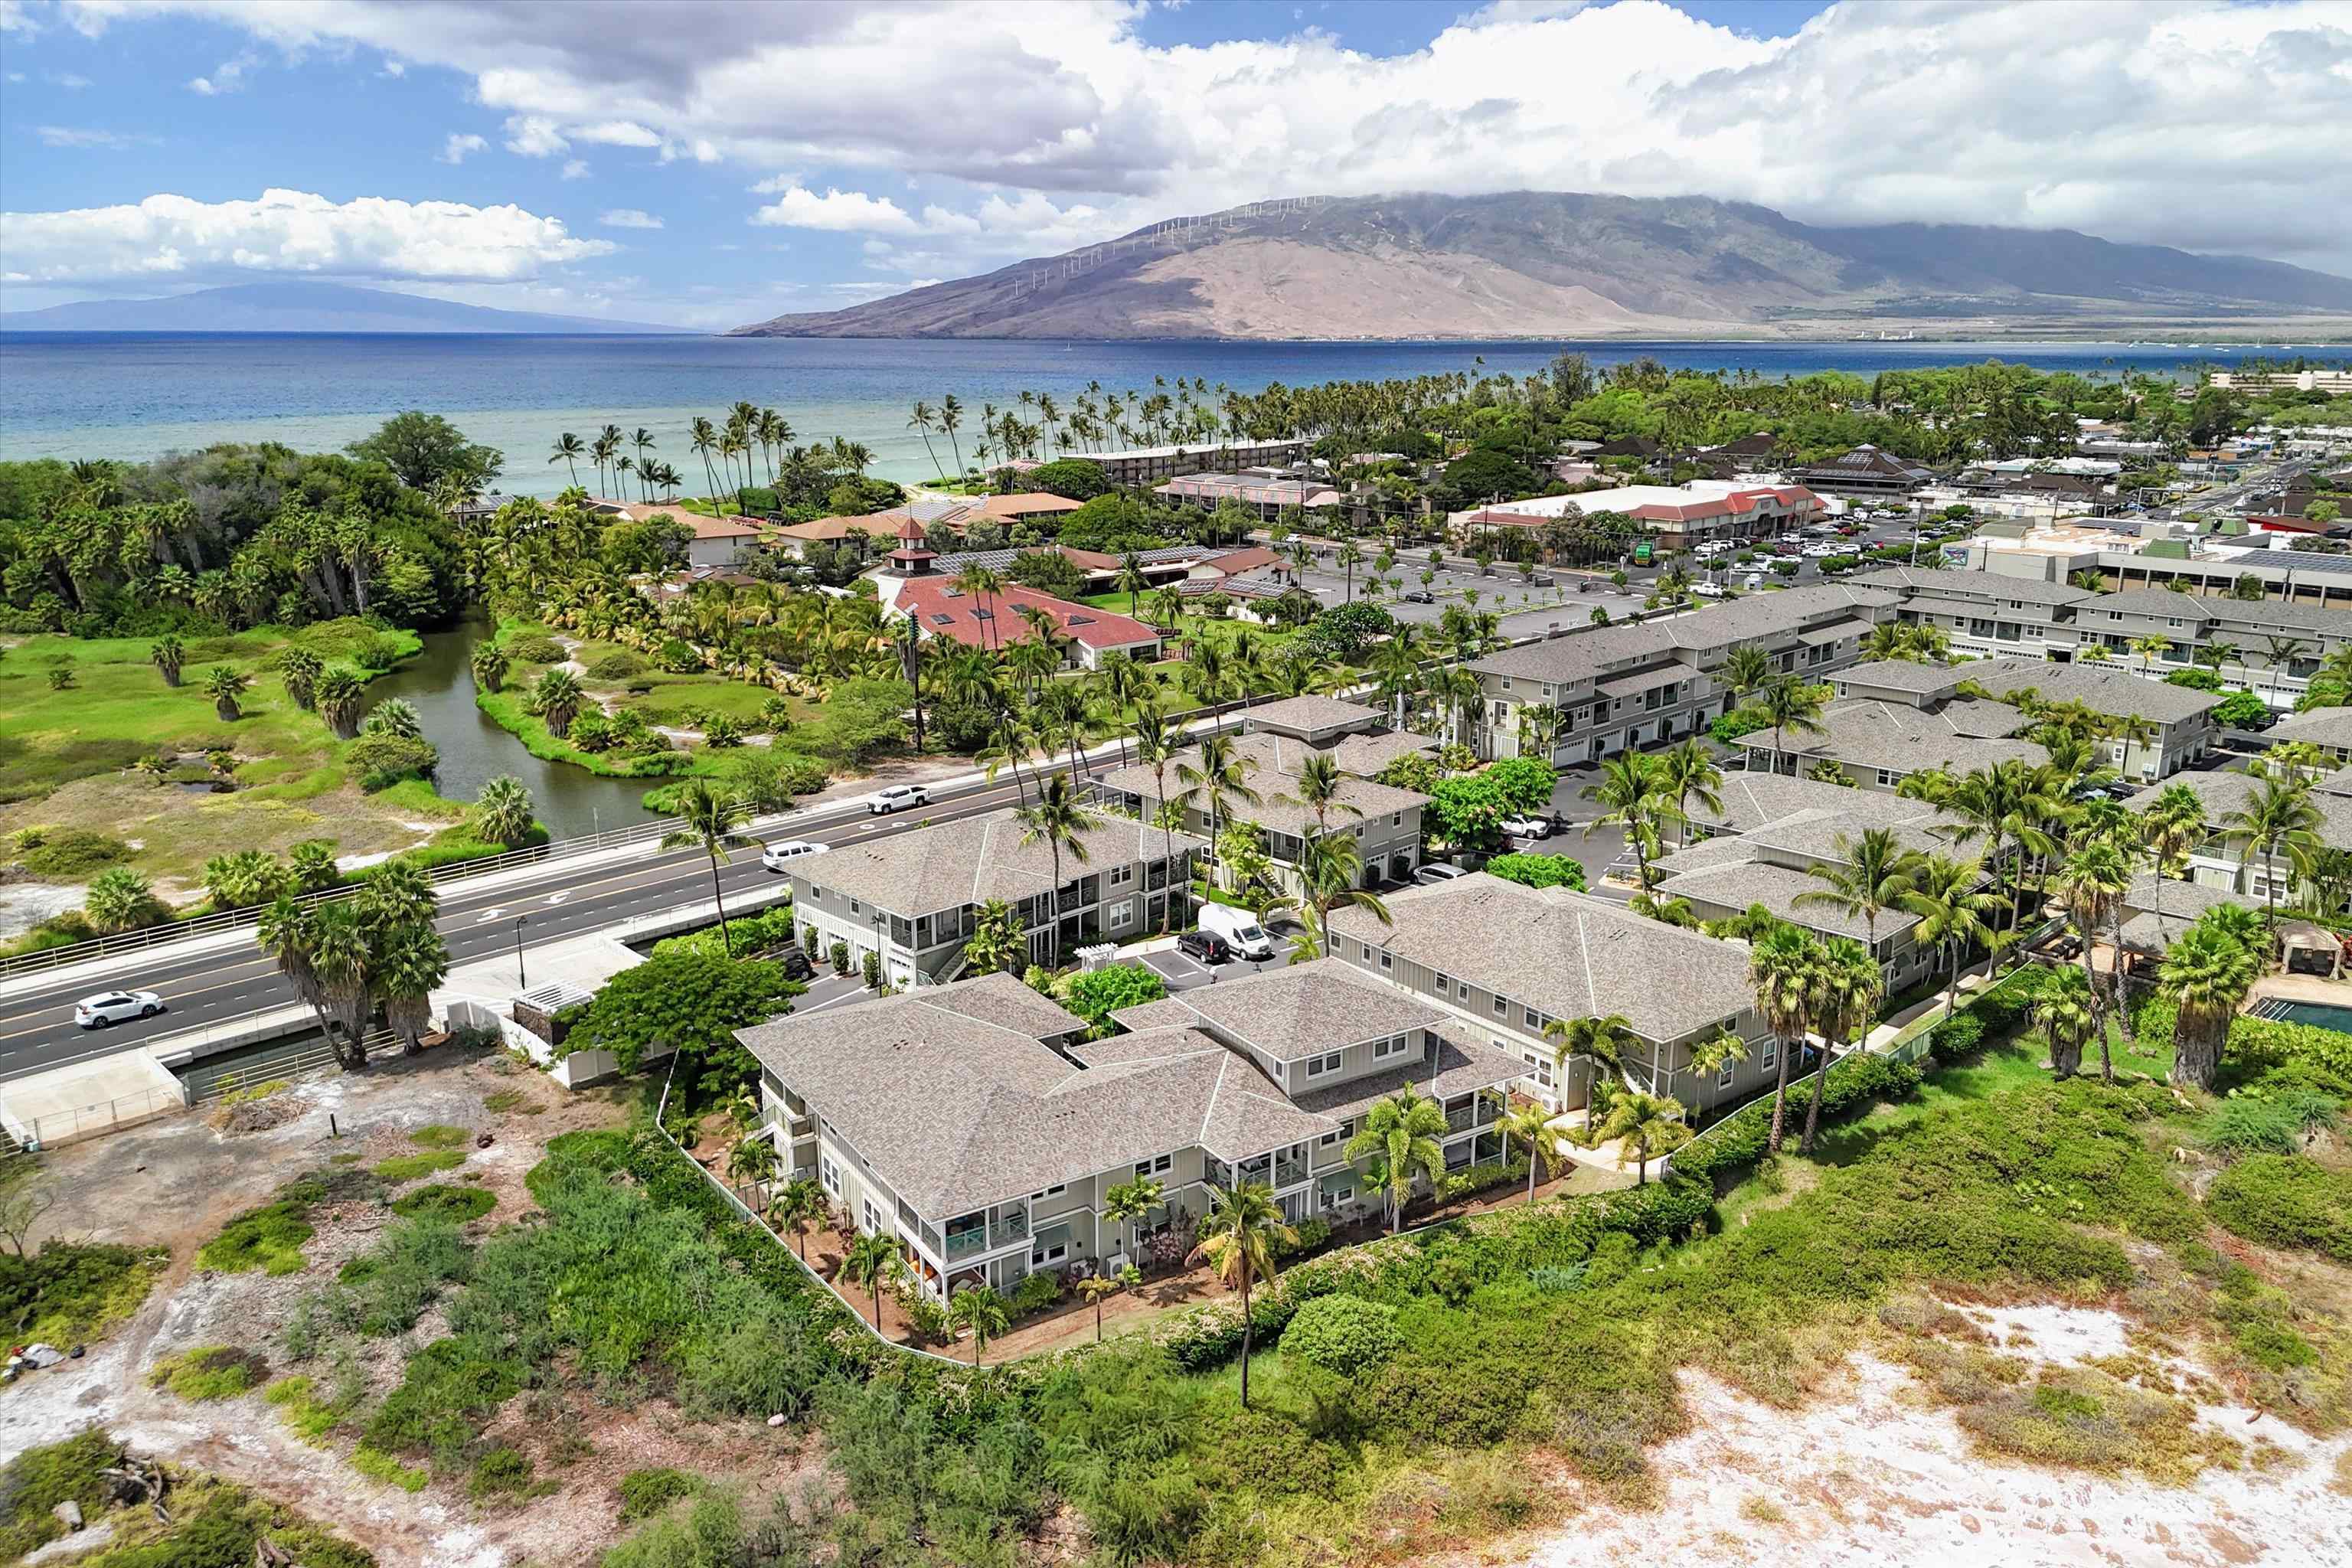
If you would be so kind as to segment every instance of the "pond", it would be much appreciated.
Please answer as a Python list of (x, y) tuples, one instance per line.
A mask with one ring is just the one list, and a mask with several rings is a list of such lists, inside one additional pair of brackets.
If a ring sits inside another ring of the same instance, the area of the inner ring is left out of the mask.
[(424, 734), (441, 752), (436, 787), (446, 799), (473, 801), (488, 780), (502, 773), (516, 776), (530, 793), (537, 815), (558, 840), (647, 820), (641, 795), (660, 780), (609, 779), (573, 765), (540, 759), (477, 708), (469, 658), (473, 646), (491, 634), (487, 624), (467, 620), (450, 630), (424, 635), (422, 653), (367, 687), (369, 704), (394, 697), (404, 698), (417, 709)]

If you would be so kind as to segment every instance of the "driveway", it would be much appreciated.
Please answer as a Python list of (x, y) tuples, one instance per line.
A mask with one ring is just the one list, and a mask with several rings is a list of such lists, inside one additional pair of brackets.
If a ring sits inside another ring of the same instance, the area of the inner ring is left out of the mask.
[[(1280, 950), (1273, 959), (1255, 962), (1238, 960), (1217, 965), (1205, 965), (1179, 952), (1170, 950), (1145, 954), (1139, 962), (1160, 974), (1171, 993), (1219, 984), (1223, 979), (1237, 979), (1278, 969), (1288, 964), (1287, 952)], [(1277, 949), (1286, 946), (1286, 937), (1276, 932)]]

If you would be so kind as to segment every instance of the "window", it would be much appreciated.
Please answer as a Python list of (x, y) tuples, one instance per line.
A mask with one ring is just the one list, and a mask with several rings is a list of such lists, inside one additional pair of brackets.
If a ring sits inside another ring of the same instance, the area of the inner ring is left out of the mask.
[(862, 907), (859, 901), (854, 899), (849, 901), (849, 912), (854, 915), (862, 913)]
[(837, 1166), (829, 1155), (821, 1155), (819, 1165), (819, 1180), (824, 1189), (837, 1198), (842, 1195), (842, 1183)]
[(1778, 1059), (1779, 1039), (1777, 1036), (1768, 1037), (1764, 1045), (1759, 1059), (1759, 1067), (1769, 1071), (1775, 1067)]
[(1351, 1185), (1343, 1185), (1328, 1191), (1325, 1194), (1325, 1199), (1328, 1204), (1334, 1205), (1343, 1205), (1352, 1202), (1356, 1193)]
[(1539, 1029), (1541, 1026), (1541, 1015), (1536, 1010), (1530, 1007), (1522, 1007), (1523, 1025), (1529, 1029)]
[(1379, 956), (1379, 965), (1383, 970), (1393, 970), (1393, 956), (1389, 952), (1383, 950)]
[(1130, 886), (1135, 879), (1136, 867), (1131, 864), (1111, 868), (1108, 876), (1108, 887), (1118, 888)]
[(1727, 1089), (1731, 1087), (1736, 1070), (1736, 1062), (1727, 1059), (1720, 1068), (1717, 1081), (1717, 1089)]
[(1379, 1061), (1404, 1053), (1409, 1049), (1412, 1037), (1408, 1035), (1400, 1035), (1374, 1041), (1371, 1054), (1374, 1060)]
[(1496, 1016), (1507, 1018), (1509, 1005), (1507, 998), (1498, 994), (1493, 998), (1493, 1009)]
[(1344, 1055), (1339, 1052), (1332, 1052), (1307, 1058), (1306, 1064), (1306, 1077), (1311, 1079), (1338, 1072), (1340, 1068)]
[[(1530, 1049), (1522, 1051), (1522, 1058), (1531, 1069), (1530, 1075), (1541, 1088), (1548, 1090), (1554, 1088), (1554, 1063), (1550, 1056)], [(1497, 1040), (1495, 1044), (1503, 1047), (1504, 1042)]]
[(887, 1234), (884, 1223), (884, 1217), (869, 1196), (864, 1200), (862, 1206), (862, 1228), (869, 1234), (880, 1235)]
[(1032, 1202), (1061, 1194), (1066, 1191), (1066, 1184), (1058, 1184), (1032, 1194)]
[(1172, 1154), (1161, 1154), (1152, 1159), (1137, 1163), (1134, 1168), (1134, 1173), (1139, 1178), (1165, 1173), (1172, 1169)]
[(1066, 1238), (1048, 1246), (1033, 1248), (1031, 1262), (1033, 1268), (1043, 1268), (1061, 1260), (1066, 1256), (1068, 1248)]
[(1512, 678), (1505, 675), (1501, 680), (1502, 689), (1507, 691), (1513, 690)]
[(1392, 827), (1400, 827), (1403, 826), (1404, 814), (1401, 811), (1392, 814), (1391, 822)]
[(1119, 902), (1107, 907), (1106, 929), (1117, 931), (1131, 923), (1134, 912), (1133, 904), (1127, 902)]

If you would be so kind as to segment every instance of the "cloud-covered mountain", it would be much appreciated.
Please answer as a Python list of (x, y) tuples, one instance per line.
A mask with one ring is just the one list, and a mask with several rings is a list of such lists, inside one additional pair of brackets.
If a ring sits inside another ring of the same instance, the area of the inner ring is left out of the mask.
[(2267, 260), (2109, 242), (2071, 231), (1913, 224), (1848, 227), (1808, 226), (1764, 207), (1715, 200), (1521, 192), (1457, 197), (1427, 194), (1268, 203), (1154, 226), (1107, 243), (832, 311), (787, 315), (737, 330), (743, 335), (1116, 338), (1465, 338), (1817, 334), (1934, 321), (1999, 330), (2352, 315), (2352, 280)]
[(0, 312), (0, 331), (211, 332), (641, 334), (677, 332), (688, 329), (482, 307), (410, 294), (320, 282), (289, 281), (234, 285), (157, 299), (82, 301), (32, 310)]

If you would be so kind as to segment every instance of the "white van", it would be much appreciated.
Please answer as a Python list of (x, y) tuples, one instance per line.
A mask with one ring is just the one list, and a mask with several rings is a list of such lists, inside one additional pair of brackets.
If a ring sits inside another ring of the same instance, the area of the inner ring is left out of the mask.
[(1197, 924), (1199, 929), (1222, 937), (1239, 957), (1255, 961), (1273, 958), (1276, 951), (1273, 941), (1254, 914), (1245, 910), (1212, 902), (1201, 906)]

